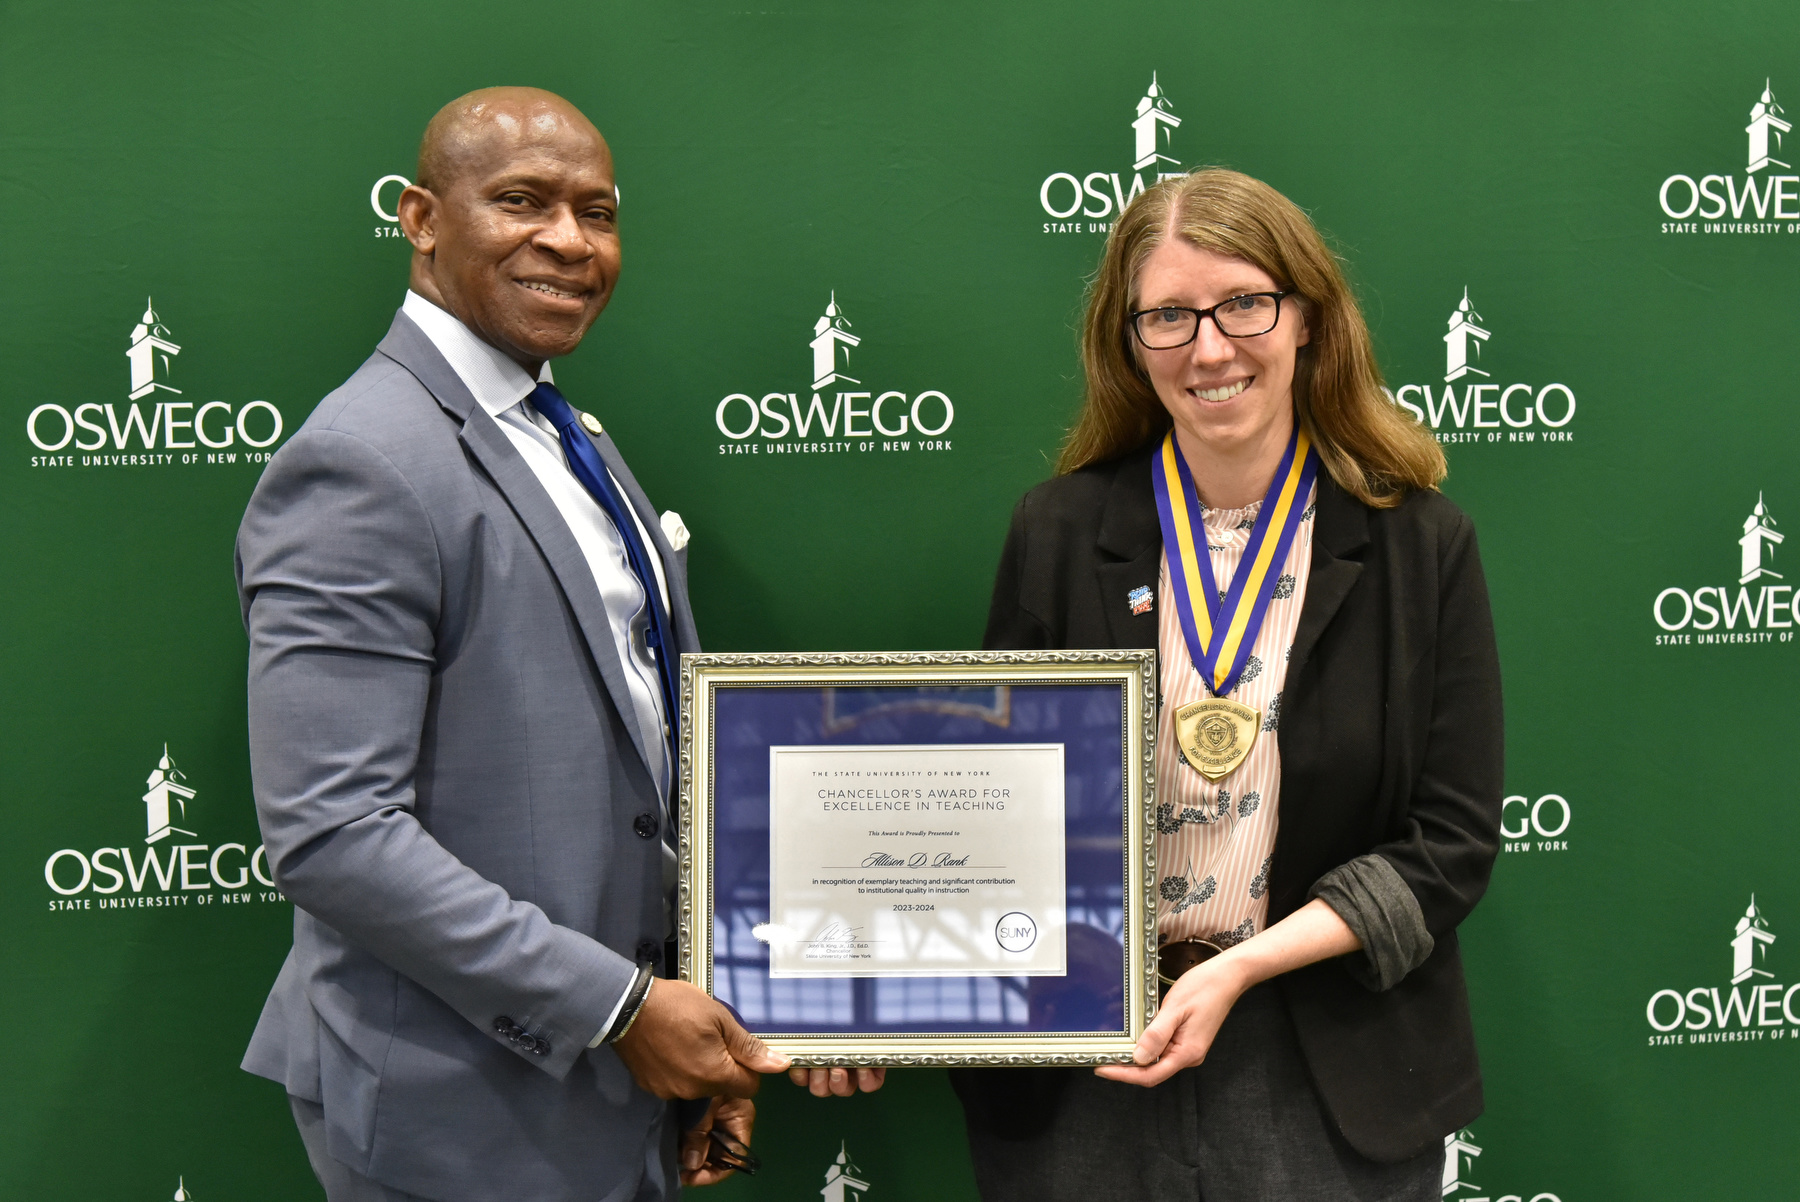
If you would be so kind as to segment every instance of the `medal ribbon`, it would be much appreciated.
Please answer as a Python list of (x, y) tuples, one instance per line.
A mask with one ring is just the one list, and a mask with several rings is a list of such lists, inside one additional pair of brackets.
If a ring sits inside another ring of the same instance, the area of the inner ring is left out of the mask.
[(1319, 462), (1306, 435), (1297, 425), (1273, 478), (1228, 591), (1221, 600), (1210, 558), (1197, 490), (1172, 429), (1165, 438), (1151, 473), (1176, 608), (1192, 662), (1215, 697), (1224, 697), (1236, 687), (1261, 627), (1316, 476)]

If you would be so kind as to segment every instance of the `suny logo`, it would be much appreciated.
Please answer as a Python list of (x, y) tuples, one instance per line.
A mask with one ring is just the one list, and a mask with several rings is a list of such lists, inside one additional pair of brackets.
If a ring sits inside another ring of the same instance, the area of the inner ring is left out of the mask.
[(1663, 181), (1658, 192), (1659, 205), (1666, 219), (1661, 226), (1662, 233), (1735, 233), (1764, 234), (1800, 231), (1800, 175), (1778, 173), (1770, 168), (1791, 168), (1791, 164), (1775, 156), (1782, 151), (1782, 139), (1792, 128), (1767, 79), (1749, 114), (1749, 122), (1743, 129), (1748, 138), (1747, 161), (1741, 181), (1731, 174), (1672, 174)]
[(32, 467), (100, 467), (264, 463), (285, 429), (281, 411), (265, 400), (253, 400), (235, 408), (229, 401), (194, 402), (159, 399), (185, 395), (173, 382), (174, 361), (182, 349), (147, 298), (145, 309), (130, 333), (126, 350), (128, 384), (125, 403), (39, 404), (26, 419), (26, 436), (42, 454), (29, 457)]
[[(715, 407), (715, 425), (730, 442), (719, 444), (719, 454), (877, 453), (952, 450), (951, 440), (943, 438), (954, 422), (955, 408), (949, 396), (939, 390), (926, 390), (910, 396), (906, 391), (865, 388), (838, 390), (839, 385), (861, 386), (865, 381), (851, 374), (850, 353), (863, 344), (832, 290), (827, 307), (812, 327), (810, 402), (803, 401), (804, 392), (767, 392), (759, 399), (747, 392), (728, 393)], [(823, 400), (828, 391), (833, 398), (829, 408)]]
[(1647, 1037), (1649, 1046), (1760, 1041), (1767, 1039), (1800, 1038), (1800, 1011), (1795, 1010), (1795, 995), (1800, 992), (1800, 985), (1786, 986), (1773, 980), (1773, 973), (1764, 967), (1769, 948), (1778, 939), (1752, 894), (1749, 906), (1735, 924), (1729, 940), (1731, 974), (1725, 986), (1700, 986), (1684, 991), (1666, 988), (1655, 991), (1646, 1006), (1646, 1019), (1655, 1033)]
[(1042, 222), (1043, 233), (1110, 232), (1112, 221), (1148, 184), (1183, 174), (1180, 163), (1168, 152), (1174, 131), (1182, 124), (1154, 73), (1148, 90), (1137, 103), (1134, 118), (1129, 122), (1133, 140), (1132, 177), (1128, 188), (1122, 180), (1122, 172), (1052, 173), (1040, 184), (1039, 199), (1044, 213), (1055, 220)]
[(1433, 431), (1440, 442), (1559, 443), (1573, 441), (1573, 432), (1567, 429), (1578, 407), (1574, 392), (1567, 384), (1491, 383), (1491, 374), (1480, 365), (1484, 346), (1494, 335), (1474, 306), (1465, 286), (1462, 297), (1449, 314), (1444, 340), (1445, 352), (1444, 384), (1402, 384), (1390, 398)]
[[(1474, 1174), (1474, 1162), (1483, 1152), (1483, 1148), (1475, 1143), (1472, 1132), (1467, 1128), (1447, 1134), (1444, 1138), (1445, 1157), (1442, 1175), (1441, 1197), (1459, 1202), (1527, 1202), (1525, 1195), (1515, 1193), (1502, 1195), (1496, 1198), (1486, 1193), (1476, 1194), (1482, 1188), (1463, 1178)], [(1562, 1202), (1558, 1196), (1549, 1192), (1541, 1192), (1531, 1196), (1528, 1202)]]
[[(141, 856), (136, 839), (86, 852), (67, 847), (50, 854), (44, 865), (43, 878), (54, 895), (48, 907), (51, 911), (110, 910), (213, 904), (244, 904), (282, 900), (268, 869), (264, 845), (230, 841), (216, 845), (179, 841), (200, 839), (189, 805), (199, 796), (164, 744), (161, 756), (145, 779), (145, 790), (138, 800), (143, 818)], [(252, 878), (266, 889), (258, 890), (250, 885)]]
[(1774, 552), (1784, 539), (1760, 491), (1755, 505), (1743, 521), (1735, 598), (1729, 585), (1712, 585), (1689, 589), (1673, 586), (1660, 590), (1653, 603), (1653, 618), (1664, 633), (1655, 636), (1655, 645), (1690, 645), (1788, 643), (1794, 640), (1793, 628), (1800, 618), (1793, 586), (1758, 582), (1784, 579), (1773, 567)]

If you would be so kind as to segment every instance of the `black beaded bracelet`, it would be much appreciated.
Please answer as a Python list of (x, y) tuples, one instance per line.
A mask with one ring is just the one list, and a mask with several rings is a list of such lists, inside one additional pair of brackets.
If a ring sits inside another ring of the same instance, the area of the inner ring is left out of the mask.
[(649, 965), (641, 965), (617, 1017), (604, 1042), (610, 1045), (624, 1036), (633, 1024), (648, 994), (654, 976)]

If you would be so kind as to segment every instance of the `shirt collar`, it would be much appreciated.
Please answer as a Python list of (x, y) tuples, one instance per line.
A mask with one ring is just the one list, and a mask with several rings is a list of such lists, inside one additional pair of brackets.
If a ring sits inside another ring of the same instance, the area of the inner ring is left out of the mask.
[(529, 395), (537, 382), (553, 382), (550, 364), (545, 363), (536, 381), (514, 360), (476, 335), (456, 317), (417, 293), (408, 289), (401, 310), (422, 330), (468, 388), (478, 404), (493, 418), (517, 405)]

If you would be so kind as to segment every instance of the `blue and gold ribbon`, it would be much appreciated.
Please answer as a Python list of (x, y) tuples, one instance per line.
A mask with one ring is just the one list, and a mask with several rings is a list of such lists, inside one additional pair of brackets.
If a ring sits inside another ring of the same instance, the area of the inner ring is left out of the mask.
[(1166, 437), (1151, 471), (1174, 599), (1191, 660), (1214, 696), (1225, 697), (1236, 687), (1262, 624), (1317, 474), (1318, 460), (1305, 433), (1296, 427), (1265, 497), (1230, 587), (1221, 599), (1212, 568), (1197, 490), (1172, 429)]

